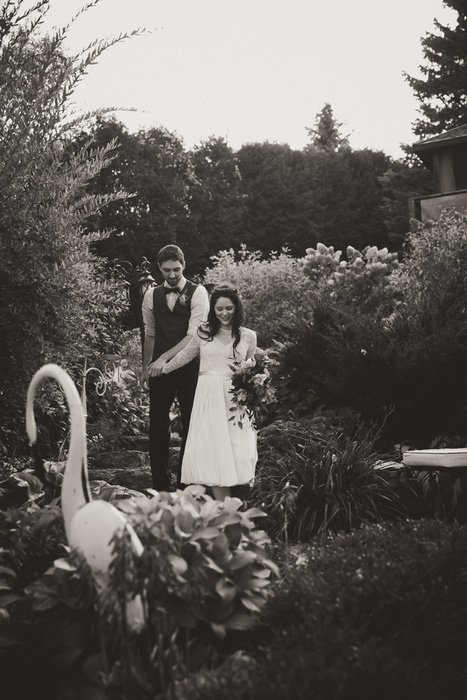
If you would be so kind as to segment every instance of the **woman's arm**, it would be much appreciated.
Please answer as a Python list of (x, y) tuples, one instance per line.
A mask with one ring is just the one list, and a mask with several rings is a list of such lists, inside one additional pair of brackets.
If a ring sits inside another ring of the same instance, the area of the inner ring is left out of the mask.
[(255, 332), (250, 330), (248, 334), (248, 349), (246, 355), (247, 359), (252, 358), (254, 358), (256, 352), (257, 346), (257, 337)]
[(162, 367), (162, 374), (167, 374), (185, 365), (198, 355), (200, 348), (200, 337), (196, 334), (190, 337), (191, 339), (188, 344), (181, 350), (168, 362)]

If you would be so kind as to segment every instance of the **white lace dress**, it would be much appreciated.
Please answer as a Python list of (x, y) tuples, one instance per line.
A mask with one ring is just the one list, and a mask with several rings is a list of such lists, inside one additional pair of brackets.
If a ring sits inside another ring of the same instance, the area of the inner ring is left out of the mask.
[[(164, 366), (163, 372), (167, 373), (182, 366), (200, 353), (200, 370), (182, 465), (181, 481), (185, 484), (203, 484), (209, 486), (229, 486), (248, 483), (253, 481), (257, 459), (256, 431), (247, 419), (242, 419), (242, 427), (228, 419), (234, 414), (229, 410), (233, 405), (230, 390), (232, 371), (229, 366), (233, 363), (233, 339), (230, 333), (221, 330), (211, 341), (204, 340), (195, 334), (189, 344)], [(241, 328), (241, 339), (235, 350), (235, 360), (241, 360), (253, 357), (256, 349), (256, 333), (246, 328)]]

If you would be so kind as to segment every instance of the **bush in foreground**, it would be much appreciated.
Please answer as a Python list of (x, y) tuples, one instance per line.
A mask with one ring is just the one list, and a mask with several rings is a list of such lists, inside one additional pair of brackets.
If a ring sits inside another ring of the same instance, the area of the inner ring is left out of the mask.
[[(163, 493), (122, 503), (121, 507), (129, 512), (144, 548), (142, 556), (137, 558), (124, 538), (115, 541), (115, 552), (108, 578), (99, 590), (86, 562), (74, 552), (54, 562), (64, 551), (64, 535), (61, 525), (61, 513), (56, 506), (12, 510), (0, 516), (0, 619), (3, 623), (0, 639), (0, 664), (9, 670), (2, 680), (16, 691), (23, 690), (27, 698), (29, 678), (22, 678), (19, 671), (26, 657), (30, 668), (37, 671), (35, 692), (46, 693), (51, 700), (72, 689), (80, 689), (77, 697), (122, 698), (137, 697), (143, 700), (168, 694), (175, 679), (198, 669), (208, 660), (215, 665), (219, 649), (226, 645), (232, 650), (230, 639), (254, 626), (271, 587), (271, 572), (277, 573), (277, 567), (266, 555), (267, 535), (255, 527), (253, 520), (264, 514), (256, 508), (242, 510), (240, 499), (230, 498), (220, 503), (205, 495), (203, 487), (192, 486), (176, 494)], [(139, 627), (131, 625), (125, 610), (136, 595), (142, 603), (142, 621)]]
[[(269, 599), (261, 619), (262, 625), (245, 654), (235, 659), (236, 679), (243, 672), (244, 680), (229, 687), (231, 700), (372, 700), (438, 700), (442, 698), (461, 700), (466, 697), (467, 677), (464, 651), (467, 645), (467, 605), (465, 591), (467, 572), (467, 529), (435, 521), (406, 521), (398, 524), (368, 525), (353, 534), (329, 536), (325, 541), (303, 549), (294, 567), (288, 568), (273, 597)], [(183, 700), (217, 700), (232, 675), (231, 664), (193, 678), (190, 683), (194, 695), (179, 694)]]

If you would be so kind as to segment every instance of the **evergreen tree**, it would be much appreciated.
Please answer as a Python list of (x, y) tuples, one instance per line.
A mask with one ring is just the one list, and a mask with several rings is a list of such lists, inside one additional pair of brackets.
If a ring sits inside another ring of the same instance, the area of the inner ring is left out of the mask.
[(339, 122), (334, 118), (332, 106), (328, 103), (326, 103), (320, 113), (316, 114), (315, 124), (314, 128), (305, 127), (311, 141), (311, 150), (315, 149), (331, 153), (348, 147), (348, 136), (341, 136), (341, 128), (343, 124)]
[(420, 103), (420, 111), (423, 116), (414, 122), (414, 133), (421, 138), (438, 134), (467, 122), (467, 0), (444, 0), (443, 4), (457, 12), (457, 25), (453, 28), (445, 26), (435, 19), (436, 33), (427, 33), (421, 40), (426, 64), (420, 67), (423, 77), (417, 78), (405, 75), (407, 81), (413, 90), (417, 99)]

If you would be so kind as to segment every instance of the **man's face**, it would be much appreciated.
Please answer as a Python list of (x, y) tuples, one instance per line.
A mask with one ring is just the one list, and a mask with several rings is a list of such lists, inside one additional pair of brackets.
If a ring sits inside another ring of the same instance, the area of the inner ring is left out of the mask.
[(165, 281), (172, 287), (177, 286), (183, 276), (183, 272), (185, 268), (185, 264), (177, 260), (167, 260), (160, 264), (159, 263), (159, 268)]

